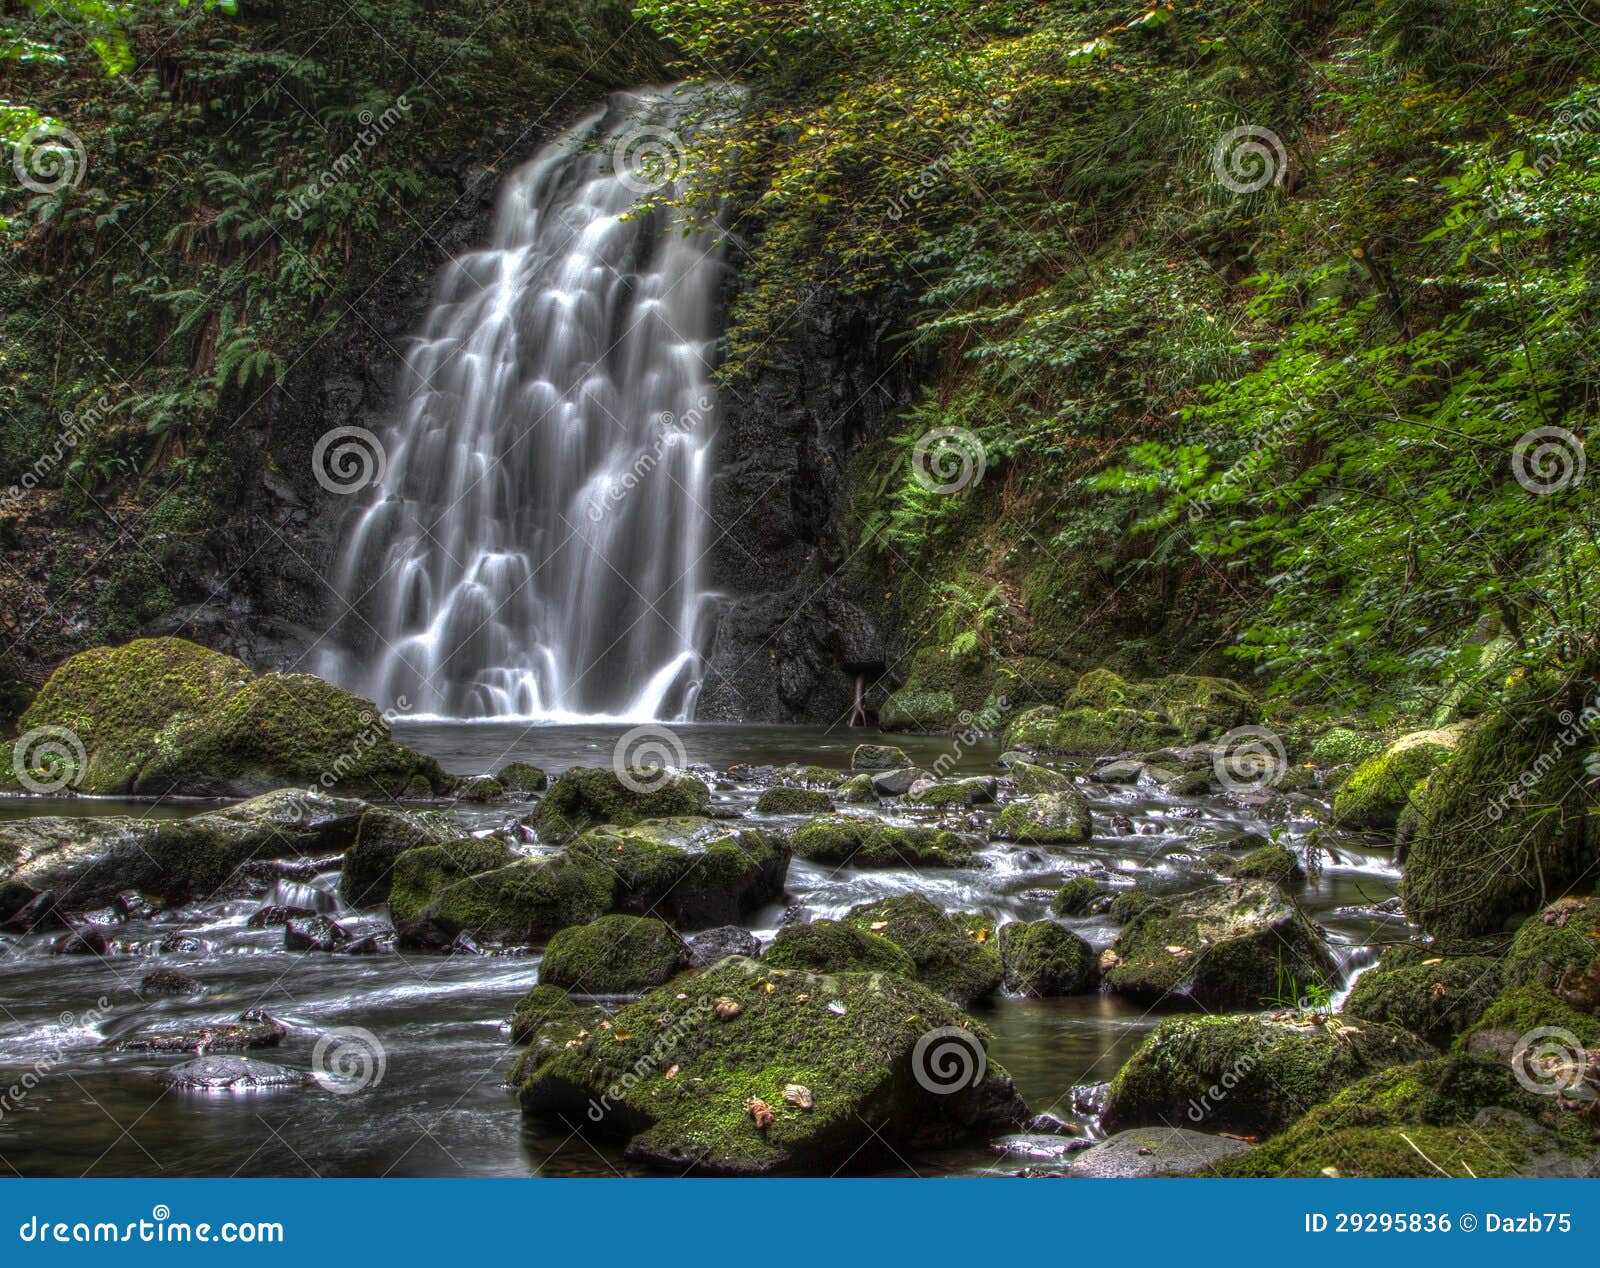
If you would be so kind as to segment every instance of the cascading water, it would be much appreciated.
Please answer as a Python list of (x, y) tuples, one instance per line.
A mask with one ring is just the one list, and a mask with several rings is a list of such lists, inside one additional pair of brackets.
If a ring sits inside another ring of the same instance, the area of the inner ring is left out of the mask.
[(640, 151), (673, 151), (686, 102), (671, 94), (621, 94), (552, 143), (504, 182), (489, 249), (457, 259), (444, 270), (421, 337), (405, 361), (402, 416), (382, 440), (387, 468), (345, 542), (334, 583), (351, 608), (339, 631), (346, 650), (332, 655), (323, 672), (380, 704), (441, 717), (683, 719), (691, 716), (702, 673), (702, 581), (715, 401), (710, 380), (718, 249), (713, 232), (689, 231), (681, 214), (658, 206), (660, 162), (638, 167)]

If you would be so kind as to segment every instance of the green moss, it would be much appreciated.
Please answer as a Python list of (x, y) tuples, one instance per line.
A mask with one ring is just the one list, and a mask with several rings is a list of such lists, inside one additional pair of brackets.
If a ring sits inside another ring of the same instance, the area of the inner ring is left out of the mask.
[(1493, 1000), (1464, 1034), (1463, 1041), (1471, 1050), (1474, 1037), (1500, 1032), (1513, 1039), (1539, 1028), (1552, 1027), (1570, 1032), (1587, 1047), (1600, 1047), (1600, 1018), (1591, 1012), (1580, 1012), (1558, 997), (1548, 988), (1533, 983), (1510, 988)]
[(814, 765), (791, 765), (783, 768), (781, 773), (786, 783), (808, 788), (831, 789), (841, 787), (850, 777), (847, 773)]
[(1019, 761), (1013, 763), (1009, 769), (1010, 776), (1024, 795), (1070, 791), (1073, 787), (1073, 780), (1069, 775), (1050, 768), (1026, 762)]
[(1347, 1027), (1314, 1014), (1284, 1019), (1249, 1016), (1182, 1017), (1163, 1021), (1115, 1076), (1108, 1091), (1102, 1121), (1107, 1131), (1160, 1123), (1251, 1134), (1269, 1134), (1280, 1130), (1328, 1098), (1332, 1092), (1385, 1066), (1414, 1062), (1431, 1055), (1426, 1045), (1401, 1029), (1373, 1022)]
[(1413, 794), (1432, 771), (1450, 758), (1459, 748), (1464, 732), (1461, 726), (1408, 734), (1393, 742), (1380, 753), (1363, 761), (1338, 788), (1333, 804), (1335, 821), (1344, 826), (1372, 830), (1394, 829), (1402, 811), (1411, 803)]
[(1319, 931), (1294, 902), (1274, 886), (1257, 880), (1212, 886), (1177, 897), (1155, 899), (1129, 918), (1114, 947), (1120, 962), (1105, 975), (1112, 989), (1139, 999), (1159, 1000), (1172, 995), (1187, 997), (1209, 1009), (1254, 1008), (1271, 999), (1295, 998), (1313, 985), (1332, 986), (1337, 980), (1337, 969)]
[(599, 824), (630, 825), (645, 819), (703, 815), (710, 807), (709, 791), (701, 780), (690, 775), (654, 770), (636, 772), (631, 778), (638, 787), (628, 787), (613, 769), (575, 767), (562, 774), (551, 786), (534, 813), (533, 820), (542, 840), (558, 844), (572, 839), (585, 828)]
[(1500, 966), (1495, 960), (1483, 957), (1460, 957), (1432, 964), (1420, 963), (1392, 969), (1374, 968), (1358, 979), (1343, 1009), (1350, 1016), (1394, 1024), (1418, 1035), (1441, 1049), (1448, 1046), (1455, 1036), (1474, 1025), (1500, 989)]
[[(733, 957), (619, 1010), (612, 1027), (550, 1057), (526, 1075), (519, 1094), (524, 1113), (554, 1122), (585, 1122), (585, 1131), (628, 1142), (628, 1157), (683, 1172), (760, 1174), (838, 1165), (863, 1144), (863, 1120), (897, 1149), (954, 1144), (981, 1138), (1022, 1114), (1008, 1081), (991, 1061), (983, 1085), (948, 1095), (929, 1094), (913, 1074), (912, 1055), (923, 1034), (941, 1027), (967, 1028), (980, 1048), (985, 1036), (954, 1008), (920, 985), (894, 974), (843, 973), (823, 977)], [(762, 1130), (750, 1115), (752, 1098), (770, 1107), (774, 1120)], [(808, 1089), (811, 1109), (787, 1102), (783, 1091), (792, 1084)]]
[(1589, 802), (1583, 745), (1569, 742), (1583, 703), (1576, 692), (1538, 679), (1522, 683), (1507, 706), (1478, 725), (1449, 764), (1429, 780), (1418, 804), (1419, 824), (1406, 853), (1402, 889), (1406, 910), (1431, 934), (1452, 938), (1495, 932), (1517, 915), (1539, 909), (1584, 879), (1585, 890), (1600, 852), (1600, 821)]
[(621, 994), (638, 992), (663, 984), (688, 964), (689, 955), (681, 940), (663, 921), (612, 913), (589, 924), (561, 929), (551, 938), (540, 965), (540, 980), (580, 994)]
[(118, 647), (97, 647), (72, 657), (56, 669), (17, 724), (21, 735), (40, 727), (62, 727), (74, 733), (86, 752), (86, 764), (71, 786), (84, 793), (131, 792), (138, 774), (157, 753), (157, 739), (164, 731), (213, 708), (249, 683), (252, 674), (242, 662), (178, 638), (139, 639)]
[(521, 762), (513, 762), (502, 768), (495, 777), (505, 790), (512, 793), (525, 794), (542, 791), (548, 786), (548, 779), (544, 770), (530, 764)]
[(1506, 955), (1503, 969), (1507, 987), (1527, 985), (1554, 987), (1569, 970), (1583, 970), (1600, 957), (1600, 899), (1567, 899), (1521, 923)]
[(823, 863), (861, 867), (964, 867), (974, 863), (982, 843), (977, 838), (933, 827), (891, 825), (872, 817), (839, 815), (817, 818), (794, 833), (790, 841), (796, 856)]
[(908, 793), (906, 799), (909, 804), (930, 807), (951, 808), (958, 807), (962, 808), (994, 800), (994, 781), (980, 778), (970, 778), (957, 780), (934, 782), (924, 787), (914, 787)]
[(445, 843), (411, 848), (400, 853), (393, 859), (391, 885), (388, 899), (392, 913), (398, 920), (418, 917), (426, 910), (437, 893), (465, 878), (505, 866), (515, 859), (514, 853), (501, 842), (464, 837)]
[(825, 792), (786, 785), (777, 785), (765, 790), (755, 804), (756, 812), (774, 814), (813, 814), (826, 813), (834, 810), (833, 801)]
[(1175, 743), (1195, 743), (1259, 719), (1261, 709), (1249, 692), (1229, 679), (1179, 674), (1132, 683), (1106, 668), (1084, 673), (1060, 707), (1042, 706), (1020, 712), (1007, 727), (1003, 741), (1008, 747), (1070, 753), (1157, 749)]
[(888, 972), (916, 979), (916, 967), (906, 951), (886, 938), (845, 923), (831, 920), (817, 920), (804, 924), (787, 926), (780, 929), (772, 946), (763, 957), (763, 962), (775, 968), (796, 969), (825, 973), (854, 972)]
[(863, 773), (851, 777), (838, 787), (837, 796), (839, 801), (849, 804), (876, 804), (879, 800), (870, 775)]
[(1256, 849), (1240, 858), (1235, 859), (1224, 857), (1216, 860), (1217, 871), (1222, 875), (1239, 880), (1266, 880), (1285, 888), (1297, 886), (1305, 880), (1305, 873), (1297, 855), (1282, 843), (1272, 843)]
[(845, 922), (866, 932), (879, 934), (908, 952), (915, 966), (917, 978), (933, 990), (962, 1006), (993, 994), (1001, 984), (1004, 973), (993, 935), (994, 927), (989, 918), (972, 914), (948, 915), (923, 896), (911, 894), (853, 908)]
[(499, 780), (490, 776), (473, 776), (461, 780), (454, 790), (454, 795), (457, 800), (470, 803), (488, 803), (503, 800), (506, 790)]
[(884, 701), (879, 714), (879, 722), (883, 729), (934, 733), (952, 730), (963, 724), (963, 712), (952, 693), (945, 691), (933, 691), (904, 688), (893, 693)]
[(340, 892), (346, 903), (357, 907), (385, 903), (389, 897), (395, 862), (404, 851), (429, 845), (440, 845), (459, 836), (459, 827), (445, 815), (404, 813), (395, 810), (374, 808), (361, 815), (354, 841), (343, 857), (340, 879)]
[(579, 1015), (578, 1007), (565, 990), (555, 985), (540, 983), (529, 990), (516, 1005), (511, 1020), (511, 1038), (514, 1043), (525, 1044), (532, 1040), (541, 1028), (549, 1022), (573, 1018)]
[(1098, 956), (1084, 939), (1053, 921), (1042, 920), (1033, 923), (1012, 922), (999, 927), (998, 944), (1004, 972), (1004, 985), (1007, 991), (1028, 996), (1056, 996), (1077, 994), (1094, 988), (1099, 978)]
[(1090, 876), (1078, 876), (1068, 881), (1060, 887), (1051, 902), (1051, 911), (1058, 915), (1083, 915), (1103, 892), (1100, 885)]
[(1560, 1115), (1546, 1098), (1533, 1095), (1519, 1087), (1507, 1062), (1453, 1056), (1386, 1068), (1346, 1087), (1316, 1107), (1276, 1139), (1218, 1165), (1216, 1174), (1235, 1176), (1319, 1176), (1327, 1167), (1346, 1177), (1401, 1177), (1449, 1175), (1486, 1177), (1513, 1175), (1536, 1154), (1558, 1145), (1581, 1152), (1587, 1132), (1573, 1115)]
[(855, 771), (878, 771), (904, 768), (913, 765), (909, 756), (903, 749), (896, 746), (880, 744), (860, 744), (852, 751), (851, 768)]
[(1310, 747), (1309, 756), (1314, 763), (1323, 766), (1352, 765), (1380, 753), (1387, 744), (1381, 736), (1337, 725), (1321, 733)]
[(1093, 834), (1089, 805), (1085, 797), (1072, 789), (1063, 791), (1040, 793), (1011, 803), (1003, 808), (996, 822), (996, 834), (1005, 839), (1038, 844), (1067, 844), (1087, 842)]

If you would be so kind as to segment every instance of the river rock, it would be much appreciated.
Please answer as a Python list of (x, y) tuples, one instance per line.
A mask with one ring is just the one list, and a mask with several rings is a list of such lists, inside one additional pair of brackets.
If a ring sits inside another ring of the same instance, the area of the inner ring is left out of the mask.
[(354, 937), (342, 926), (324, 915), (293, 916), (284, 923), (284, 949), (291, 951), (310, 951), (331, 952), (352, 941)]
[(9, 909), (9, 914), (0, 923), (0, 927), (10, 932), (27, 933), (70, 928), (71, 923), (54, 890), (35, 892), (25, 880), (0, 887), (0, 910)]
[(848, 972), (890, 972), (914, 979), (917, 975), (915, 963), (903, 948), (878, 934), (838, 921), (821, 919), (803, 924), (788, 925), (780, 929), (764, 960), (773, 967), (825, 973)]
[(697, 934), (687, 941), (691, 967), (698, 969), (707, 967), (731, 955), (737, 955), (755, 958), (760, 956), (760, 940), (747, 930), (735, 925), (723, 925)]
[(912, 959), (918, 980), (962, 1008), (994, 993), (1001, 985), (1004, 974), (994, 937), (994, 923), (987, 917), (970, 913), (947, 914), (922, 895), (910, 894), (852, 908), (845, 921), (857, 929), (879, 935), (901, 947)]
[(259, 1008), (246, 1011), (236, 1022), (202, 1024), (186, 1028), (140, 1031), (112, 1041), (110, 1046), (119, 1051), (180, 1052), (233, 1052), (279, 1045), (289, 1032), (284, 1025)]
[(102, 930), (92, 927), (86, 927), (74, 931), (56, 942), (51, 952), (56, 955), (88, 955), (103, 957), (112, 954), (115, 949)]
[(562, 929), (550, 939), (539, 968), (540, 980), (579, 995), (635, 994), (666, 982), (690, 963), (690, 954), (680, 938), (662, 920), (612, 913), (590, 924)]
[(345, 902), (354, 907), (374, 906), (386, 902), (393, 882), (393, 863), (405, 850), (431, 844), (440, 844), (460, 836), (460, 830), (447, 815), (432, 813), (409, 813), (386, 809), (368, 809), (358, 820), (353, 841), (344, 854), (340, 879), (340, 893)]
[(1298, 856), (1284, 844), (1273, 842), (1262, 846), (1239, 858), (1219, 857), (1213, 862), (1219, 874), (1237, 880), (1261, 880), (1268, 881), (1290, 890), (1306, 881), (1306, 874)]
[(274, 904), (257, 910), (247, 919), (246, 926), (252, 929), (261, 929), (282, 927), (291, 919), (313, 916), (317, 914), (313, 909), (279, 904)]
[(1034, 922), (1011, 922), (999, 927), (998, 945), (1003, 968), (1005, 989), (1015, 994), (1039, 997), (1072, 995), (1095, 989), (1099, 978), (1099, 956), (1083, 938), (1053, 921), (1043, 920)]
[(880, 744), (860, 744), (853, 750), (850, 767), (854, 771), (881, 771), (911, 767), (911, 762), (907, 753), (899, 746)]
[(919, 781), (911, 786), (906, 795), (909, 802), (916, 805), (940, 807), (963, 807), (991, 803), (995, 800), (997, 783), (993, 777), (981, 776), (951, 781)]
[(873, 775), (871, 781), (874, 792), (881, 797), (897, 797), (905, 795), (915, 783), (921, 780), (930, 780), (934, 777), (928, 772), (917, 767), (901, 767)]
[(1106, 983), (1115, 991), (1137, 999), (1155, 1001), (1171, 997), (1187, 998), (1208, 1009), (1249, 1009), (1287, 994), (1292, 1000), (1314, 985), (1332, 986), (1337, 980), (1338, 970), (1317, 926), (1277, 887), (1261, 880), (1215, 885), (1180, 896), (1147, 898), (1129, 917), (1115, 944), (1116, 963), (1105, 975)]
[(161, 1074), (162, 1081), (173, 1088), (193, 1090), (234, 1092), (296, 1088), (310, 1085), (314, 1081), (309, 1073), (245, 1057), (227, 1056), (205, 1056), (168, 1069)]
[(682, 816), (704, 816), (710, 805), (709, 789), (698, 777), (659, 769), (631, 771), (627, 783), (612, 769), (575, 767), (562, 774), (550, 787), (531, 818), (543, 841), (560, 844), (571, 840), (588, 827), (603, 824), (626, 826), (643, 820)]
[(1223, 1159), (1248, 1150), (1250, 1146), (1244, 1141), (1178, 1127), (1164, 1126), (1133, 1128), (1119, 1132), (1077, 1153), (1065, 1173), (1068, 1177), (1106, 1179), (1139, 1178), (1190, 1175), (1207, 1169)]
[(1383, 1067), (1415, 1062), (1433, 1054), (1425, 1043), (1397, 1027), (1373, 1022), (1342, 1024), (1321, 1014), (1291, 1014), (1280, 1017), (1242, 1016), (1175, 1017), (1161, 1023), (1116, 1075), (1107, 1093), (1101, 1124), (1110, 1132), (1128, 1127), (1184, 1124), (1207, 1130), (1259, 1135), (1277, 1132), (1344, 1086)]
[(1464, 723), (1449, 727), (1410, 733), (1396, 740), (1379, 753), (1365, 760), (1339, 786), (1333, 800), (1334, 821), (1342, 827), (1370, 830), (1392, 830), (1429, 773), (1456, 754), (1471, 726)]
[(1017, 755), (1008, 754), (1001, 757), (1011, 756), (1015, 759), (1008, 763), (1010, 776), (1020, 792), (1027, 795), (1068, 791), (1074, 786), (1072, 778), (1063, 772), (1022, 759)]
[(1012, 719), (1004, 732), (1005, 747), (1044, 752), (1097, 753), (1150, 750), (1212, 738), (1236, 727), (1260, 721), (1260, 707), (1246, 689), (1228, 679), (1180, 674), (1139, 682), (1129, 681), (1107, 669), (1096, 669), (1081, 676), (1060, 707), (1048, 705), (1023, 710)]
[(1387, 968), (1381, 965), (1362, 974), (1356, 981), (1342, 1011), (1350, 1017), (1394, 1024), (1419, 1036), (1437, 1047), (1448, 1047), (1455, 1037), (1475, 1025), (1499, 993), (1501, 982), (1500, 962), (1483, 956), (1464, 956)]
[[(521, 1071), (519, 1098), (525, 1115), (552, 1123), (584, 1121), (586, 1132), (625, 1143), (629, 1160), (682, 1173), (747, 1176), (838, 1168), (842, 1160), (871, 1166), (884, 1146), (903, 1152), (980, 1140), (1022, 1123), (1027, 1115), (1008, 1077), (982, 1058), (984, 1038), (961, 1013), (920, 985), (893, 975), (843, 974), (824, 977), (731, 958), (681, 984), (656, 991), (617, 1012), (614, 1025)], [(928, 1071), (942, 1069), (932, 1051), (938, 1042), (960, 1046), (972, 1075), (938, 1091)], [(784, 1099), (790, 1084), (808, 1089), (812, 1107)], [(758, 1101), (770, 1118), (752, 1111)]]
[(1141, 761), (1134, 759), (1113, 761), (1094, 767), (1087, 778), (1098, 783), (1120, 785), (1131, 785), (1137, 783), (1146, 769)]
[(1109, 892), (1090, 876), (1077, 876), (1067, 881), (1058, 889), (1051, 902), (1051, 910), (1055, 915), (1068, 916), (1088, 914), (1101, 899), (1109, 900)]
[(979, 853), (985, 843), (975, 836), (927, 826), (903, 827), (867, 815), (835, 815), (815, 819), (794, 833), (789, 843), (797, 856), (821, 863), (869, 868), (966, 867), (981, 864)]
[(175, 997), (201, 994), (204, 990), (203, 984), (191, 976), (171, 968), (158, 968), (145, 974), (139, 985), (139, 994), (148, 997)]
[(775, 814), (814, 814), (831, 812), (835, 806), (832, 800), (824, 791), (788, 785), (777, 785), (763, 791), (755, 804), (755, 810), (760, 813)]
[(1058, 791), (1039, 793), (1011, 803), (1002, 809), (996, 823), (996, 834), (999, 838), (1035, 844), (1069, 844), (1087, 842), (1093, 834), (1089, 803), (1081, 793), (1069, 788)]
[(505, 794), (515, 796), (527, 796), (544, 790), (549, 783), (545, 770), (524, 762), (511, 762), (496, 773), (495, 778)]

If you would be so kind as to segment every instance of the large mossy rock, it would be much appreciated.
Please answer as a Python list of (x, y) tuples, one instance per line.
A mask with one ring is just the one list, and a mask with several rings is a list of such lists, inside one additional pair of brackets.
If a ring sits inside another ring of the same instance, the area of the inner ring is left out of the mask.
[(1333, 801), (1334, 821), (1343, 827), (1386, 832), (1395, 828), (1403, 811), (1411, 804), (1427, 777), (1457, 752), (1469, 728), (1460, 724), (1445, 728), (1415, 732), (1400, 737), (1377, 754), (1367, 758), (1340, 784)]
[(571, 855), (588, 857), (616, 874), (615, 910), (658, 916), (686, 931), (733, 923), (759, 908), (782, 898), (792, 850), (782, 834), (762, 829), (735, 829), (722, 822), (692, 816), (639, 822), (626, 827), (604, 825), (586, 830), (567, 848)]
[(1334, 1091), (1383, 1067), (1414, 1062), (1434, 1055), (1428, 1045), (1397, 1027), (1371, 1022), (1343, 1025), (1317, 1014), (1295, 1014), (1284, 1017), (1236, 1016), (1178, 1017), (1161, 1023), (1116, 1075), (1107, 1093), (1102, 1122), (1108, 1132), (1136, 1126), (1167, 1124), (1255, 1135), (1274, 1134), (1328, 1098)]
[[(848, 1158), (858, 1166), (878, 1164), (880, 1148), (906, 1151), (978, 1141), (1020, 1122), (1026, 1113), (1004, 1071), (979, 1059), (985, 1038), (963, 1014), (917, 983), (892, 974), (840, 974), (824, 977), (735, 957), (620, 1009), (612, 1027), (520, 1070), (519, 1100), (525, 1115), (552, 1123), (582, 1123), (586, 1132), (624, 1142), (628, 1159), (682, 1173), (748, 1176), (837, 1169)], [(931, 1045), (923, 1039), (932, 1031), (960, 1032), (974, 1078), (941, 1086), (929, 1079)]]
[(1300, 860), (1289, 847), (1279, 842), (1273, 842), (1257, 848), (1239, 857), (1221, 856), (1214, 861), (1219, 874), (1237, 880), (1266, 880), (1289, 890), (1305, 881), (1306, 875)]
[(1508, 1063), (1453, 1056), (1386, 1068), (1344, 1087), (1272, 1140), (1215, 1168), (1214, 1174), (1239, 1177), (1318, 1177), (1329, 1174), (1350, 1178), (1470, 1177), (1600, 1175), (1600, 1160), (1592, 1134), (1579, 1115), (1558, 1108), (1553, 1098), (1535, 1095), (1519, 1086)]
[(1191, 744), (1215, 737), (1234, 728), (1259, 721), (1260, 707), (1248, 690), (1227, 678), (1179, 675), (1133, 683), (1108, 670), (1102, 669), (1083, 674), (1060, 706), (1042, 706), (1019, 713), (1005, 729), (1005, 747), (1047, 752), (1086, 753), (1155, 749), (1174, 744)]
[(373, 704), (308, 675), (252, 675), (243, 663), (177, 638), (136, 640), (121, 647), (92, 649), (69, 659), (57, 669), (18, 724), (23, 733), (48, 726), (70, 729), (85, 750), (85, 764), (70, 785), (79, 792), (248, 796), (292, 784), (370, 796), (396, 796), (417, 782), (438, 791), (451, 784), (436, 762), (395, 742)]
[(375, 906), (388, 901), (395, 861), (407, 850), (427, 845), (442, 845), (461, 836), (459, 826), (447, 815), (436, 813), (411, 813), (385, 809), (372, 809), (361, 815), (353, 842), (344, 854), (340, 878), (340, 895), (352, 907)]
[(242, 864), (258, 859), (329, 855), (350, 847), (366, 814), (389, 815), (356, 801), (285, 788), (222, 810), (182, 820), (119, 818), (31, 818), (0, 824), (0, 919), (5, 919), (40, 893), (55, 891), (68, 909), (81, 910), (110, 904), (119, 893), (132, 889), (173, 903), (199, 900), (213, 895)]
[(710, 807), (709, 791), (702, 781), (691, 775), (651, 769), (637, 772), (627, 782), (611, 768), (575, 767), (564, 772), (550, 787), (531, 818), (543, 841), (558, 844), (571, 840), (588, 827), (604, 824), (626, 826), (648, 819), (704, 815)]
[(1298, 998), (1308, 987), (1333, 985), (1338, 971), (1319, 929), (1290, 898), (1269, 882), (1249, 881), (1215, 885), (1180, 896), (1151, 898), (1136, 907), (1115, 943), (1116, 964), (1106, 973), (1106, 984), (1119, 993), (1151, 1002), (1171, 996), (1187, 998), (1208, 1009), (1250, 1009), (1269, 1001)]
[(795, 832), (790, 843), (796, 856), (821, 863), (869, 868), (969, 867), (977, 862), (983, 841), (975, 836), (927, 826), (908, 827), (890, 824), (871, 816), (834, 815), (816, 818)]
[(963, 913), (948, 915), (925, 897), (910, 894), (852, 908), (845, 921), (861, 931), (880, 935), (903, 949), (911, 957), (918, 979), (937, 993), (963, 1007), (993, 994), (1001, 985), (1004, 973), (994, 936), (994, 923), (985, 916)]
[(773, 944), (762, 960), (774, 968), (797, 969), (822, 973), (857, 972), (889, 972), (916, 979), (916, 967), (909, 954), (895, 943), (879, 935), (839, 921), (823, 919), (803, 924), (786, 926), (779, 931)]
[(1416, 820), (1404, 862), (1402, 895), (1407, 913), (1431, 934), (1442, 938), (1468, 937), (1499, 931), (1514, 917), (1534, 911), (1579, 885), (1581, 893), (1591, 889), (1600, 852), (1600, 816), (1594, 815), (1584, 763), (1588, 742), (1575, 742), (1574, 733), (1588, 734), (1581, 726), (1582, 701), (1575, 691), (1536, 682), (1522, 684), (1516, 697), (1502, 710), (1479, 723), (1450, 762), (1429, 777), (1416, 802)]
[(826, 791), (779, 784), (764, 790), (756, 801), (754, 809), (759, 813), (781, 815), (830, 813), (834, 808), (833, 800)]
[(1083, 938), (1053, 921), (1042, 920), (1034, 922), (1011, 922), (1000, 927), (997, 944), (1003, 965), (1005, 989), (1011, 993), (1037, 997), (1074, 995), (1094, 989), (1099, 979), (1098, 955)]
[(1353, 987), (1342, 1012), (1350, 1017), (1392, 1024), (1414, 1033), (1440, 1049), (1448, 1047), (1455, 1037), (1474, 1025), (1497, 996), (1501, 985), (1500, 962), (1486, 956), (1463, 956), (1386, 968), (1381, 965), (1361, 975)]
[(158, 737), (168, 728), (201, 715), (246, 685), (253, 675), (244, 663), (178, 638), (139, 639), (119, 647), (97, 647), (71, 657), (57, 668), (18, 722), (20, 735), (42, 727), (62, 727), (74, 733), (83, 747), (87, 761), (71, 785), (78, 791), (97, 795), (130, 792), (141, 770), (156, 754)]
[(637, 993), (663, 984), (689, 965), (689, 952), (679, 937), (661, 920), (612, 913), (590, 924), (562, 929), (551, 938), (540, 964), (540, 982), (559, 986), (576, 995), (605, 995)]
[(1093, 834), (1089, 803), (1081, 793), (1071, 789), (1038, 793), (1007, 804), (996, 819), (996, 835), (1003, 839), (1035, 844), (1076, 844), (1088, 841)]

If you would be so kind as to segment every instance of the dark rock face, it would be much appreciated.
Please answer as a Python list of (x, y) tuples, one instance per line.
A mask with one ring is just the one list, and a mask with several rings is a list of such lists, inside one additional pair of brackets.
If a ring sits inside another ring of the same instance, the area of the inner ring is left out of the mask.
[(864, 675), (864, 704), (874, 712), (896, 685), (887, 675), (899, 656), (894, 614), (884, 607), (883, 585), (866, 570), (844, 528), (850, 463), (910, 399), (925, 364), (893, 339), (907, 298), (899, 293), (853, 302), (823, 290), (791, 318), (783, 331), (767, 345), (753, 374), (722, 394), (717, 464), (711, 503), (713, 544), (707, 561), (712, 589), (723, 595), (697, 715), (702, 720), (794, 721), (849, 717), (859, 674)]

